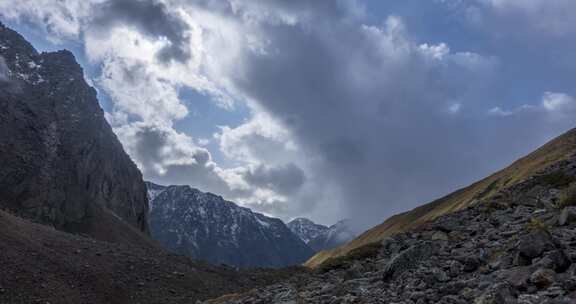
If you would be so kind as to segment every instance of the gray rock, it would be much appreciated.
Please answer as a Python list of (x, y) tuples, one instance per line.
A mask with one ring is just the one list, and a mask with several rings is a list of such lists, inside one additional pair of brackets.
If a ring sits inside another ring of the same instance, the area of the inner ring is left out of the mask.
[(551, 268), (556, 271), (556, 272), (561, 273), (565, 271), (570, 267), (572, 263), (563, 250), (555, 250), (545, 254), (547, 255), (543, 258), (551, 261)]
[(547, 269), (539, 269), (532, 273), (530, 277), (530, 282), (540, 289), (548, 288), (550, 286), (554, 283), (555, 273), (553, 270)]
[(383, 279), (387, 280), (399, 275), (405, 271), (412, 269), (418, 265), (422, 260), (426, 259), (429, 255), (433, 254), (434, 247), (432, 243), (428, 242), (422, 242), (407, 249), (401, 252), (397, 255), (385, 266), (383, 274)]
[(478, 298), (474, 302), (474, 304), (509, 304), (515, 302), (514, 292), (508, 284), (504, 283), (499, 283), (494, 285), (487, 290)]
[(479, 255), (477, 254), (471, 254), (461, 259), (461, 261), (463, 265), (463, 270), (466, 272), (472, 272), (476, 270), (481, 266), (483, 262)]
[(450, 280), (450, 278), (447, 273), (439, 269), (435, 268), (432, 271), (435, 279), (439, 282), (446, 282)]
[(524, 288), (529, 282), (530, 276), (533, 272), (532, 267), (518, 267), (513, 269), (507, 270), (502, 272), (504, 279), (514, 287), (519, 288)]
[(448, 241), (449, 239), (449, 238), (448, 234), (442, 231), (438, 231), (431, 235), (431, 240), (436, 241)]
[(567, 225), (576, 222), (576, 207), (572, 206), (568, 206), (570, 207), (566, 207), (562, 210), (558, 219), (558, 224), (561, 226)]
[(542, 230), (538, 230), (530, 233), (522, 237), (519, 242), (518, 248), (518, 252), (524, 257), (531, 259), (539, 257), (546, 251), (555, 249), (555, 245), (553, 240), (551, 236), (547, 231)]
[(518, 298), (518, 304), (540, 304), (544, 302), (544, 298), (541, 296), (537, 295), (523, 294), (525, 295), (520, 295)]

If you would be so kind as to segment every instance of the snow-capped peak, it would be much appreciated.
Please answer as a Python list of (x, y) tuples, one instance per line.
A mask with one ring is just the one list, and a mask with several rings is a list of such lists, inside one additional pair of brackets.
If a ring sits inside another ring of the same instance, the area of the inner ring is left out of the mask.
[(312, 250), (289, 229), (280, 219), (269, 217), (225, 200), (220, 196), (195, 189), (188, 186), (171, 186), (165, 187), (147, 183), (152, 206), (150, 213), (150, 227), (152, 236), (167, 248), (175, 252), (217, 264), (223, 263), (240, 267), (280, 267), (302, 263), (313, 254)]
[(326, 226), (314, 223), (314, 222), (306, 218), (296, 218), (288, 223), (287, 225), (290, 230), (299, 237), (306, 243), (310, 242), (313, 239), (320, 235), (328, 229)]

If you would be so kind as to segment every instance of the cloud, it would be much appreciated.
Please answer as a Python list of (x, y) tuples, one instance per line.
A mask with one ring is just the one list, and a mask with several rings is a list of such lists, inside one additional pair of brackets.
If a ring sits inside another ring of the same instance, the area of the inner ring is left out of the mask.
[[(477, 88), (474, 83), (490, 72), (495, 64), (493, 60), (471, 53), (452, 53), (446, 45), (421, 45), (411, 40), (401, 20), (392, 16), (383, 27), (366, 26), (334, 19), (314, 27), (309, 23), (299, 24), (268, 25), (261, 29), (272, 49), (261, 52), (247, 52), (240, 62), (238, 77), (231, 78), (236, 90), (242, 92), (287, 127), (303, 154), (315, 157), (308, 167), (325, 182), (341, 189), (339, 199), (346, 208), (345, 214), (372, 223), (382, 219), (384, 213), (399, 209), (404, 205), (449, 189), (454, 180), (432, 178), (432, 172), (439, 172), (439, 162), (460, 158), (455, 150), (444, 151), (441, 144), (426, 146), (426, 139), (453, 134), (454, 130), (443, 113), (455, 99), (464, 99)], [(435, 162), (423, 161), (421, 153), (425, 149), (430, 150), (429, 157), (439, 157)], [(409, 182), (423, 185), (415, 189), (409, 187)], [(454, 134), (457, 138), (465, 134)]]
[(176, 132), (173, 128), (140, 122), (130, 123), (115, 128), (115, 132), (119, 137), (127, 151), (132, 157), (147, 178), (163, 184), (191, 184), (206, 191), (225, 194), (229, 194), (229, 187), (219, 174), (219, 169), (212, 160), (210, 154), (206, 149), (198, 147), (189, 136)]
[(505, 23), (513, 28), (522, 30), (522, 32), (529, 31), (537, 31), (558, 37), (567, 36), (576, 33), (576, 23), (571, 13), (576, 9), (576, 2), (569, 0), (526, 0), (522, 1), (508, 0), (479, 0), (480, 4), (486, 7), (492, 11), (492, 16), (487, 16), (494, 20)]
[(250, 120), (234, 128), (226, 126), (221, 127), (221, 132), (216, 135), (219, 142), (219, 148), (227, 158), (241, 162), (252, 164), (278, 164), (293, 161), (297, 154), (298, 148), (292, 139), (292, 137), (288, 130), (268, 115), (264, 113), (260, 113), (255, 115)]
[(98, 80), (100, 87), (106, 91), (112, 99), (116, 101), (116, 110), (136, 116), (143, 121), (150, 123), (155, 122), (168, 122), (184, 118), (188, 115), (188, 110), (179, 98), (178, 86), (166, 79), (160, 78), (154, 71), (150, 71), (150, 66), (146, 62), (123, 57), (110, 57), (104, 61), (102, 74)]
[[(200, 0), (131, 1), (103, 0), (91, 2), (75, 13), (79, 3), (30, 10), (24, 7), (6, 8), (11, 17), (19, 14), (37, 22), (47, 18), (51, 32), (83, 39), (89, 59), (102, 65), (102, 74), (96, 83), (111, 97), (115, 108), (107, 115), (123, 144), (147, 177), (161, 183), (190, 184), (284, 218), (303, 214), (326, 223), (348, 216), (363, 228), (381, 221), (386, 217), (437, 197), (493, 171), (571, 126), (574, 100), (564, 73), (554, 73), (562, 64), (552, 64), (553, 55), (540, 62), (534, 59), (550, 52), (543, 41), (556, 40), (554, 46), (570, 46), (570, 19), (562, 14), (571, 8), (568, 1), (517, 1), (477, 0), (468, 2), (449, 0), (434, 3), (460, 2), (465, 17), (474, 16), (473, 23), (498, 43), (476, 50), (450, 44), (438, 39), (427, 40), (411, 32), (410, 21), (390, 13), (380, 24), (369, 23), (362, 1)], [(189, 113), (180, 96), (180, 88), (189, 88), (211, 97), (220, 107), (231, 110), (236, 102), (244, 102), (251, 111), (244, 124), (222, 127), (213, 140), (230, 165), (224, 167), (216, 163), (207, 149), (174, 126)], [(507, 38), (520, 30), (532, 52), (518, 52), (519, 48)], [(507, 90), (528, 92), (521, 98), (501, 94)], [(570, 47), (554, 49), (566, 58), (572, 58)], [(526, 85), (528, 76), (533, 74), (538, 85)]]
[(30, 22), (43, 27), (51, 35), (47, 38), (57, 41), (63, 38), (71, 39), (78, 38), (82, 30), (83, 24), (90, 13), (94, 2), (99, 2), (98, 0), (94, 1), (60, 0), (62, 1), (42, 0), (24, 0), (20, 1), (0, 1), (0, 15), (4, 18)]
[(576, 99), (568, 94), (555, 92), (545, 92), (542, 97), (540, 104), (533, 105), (529, 104), (525, 104), (515, 108), (507, 110), (505, 110), (500, 107), (495, 107), (489, 110), (488, 114), (501, 117), (520, 116), (528, 114), (534, 115), (538, 118), (542, 119), (546, 119), (550, 121), (550, 123), (559, 123), (570, 121), (571, 117), (576, 114)]
[(267, 188), (279, 194), (286, 195), (292, 194), (296, 192), (301, 188), (305, 181), (305, 176), (303, 170), (294, 164), (290, 163), (285, 165), (273, 167), (262, 165), (252, 168), (244, 173), (245, 180), (252, 185), (263, 188)]
[(576, 111), (576, 100), (575, 98), (564, 93), (545, 92), (542, 103), (544, 108), (548, 111), (552, 112), (567, 113)]
[(172, 60), (183, 62), (187, 61), (191, 55), (189, 47), (190, 38), (188, 34), (189, 28), (185, 22), (175, 16), (171, 16), (176, 12), (170, 12), (168, 7), (163, 2), (152, 0), (149, 1), (111, 0), (102, 3), (95, 7), (95, 13), (92, 19), (92, 30), (97, 30), (102, 31), (101, 35), (108, 35), (109, 29), (119, 26), (131, 26), (136, 28), (138, 32), (155, 39), (167, 39), (167, 44), (158, 51), (157, 57), (160, 61), (165, 62)]

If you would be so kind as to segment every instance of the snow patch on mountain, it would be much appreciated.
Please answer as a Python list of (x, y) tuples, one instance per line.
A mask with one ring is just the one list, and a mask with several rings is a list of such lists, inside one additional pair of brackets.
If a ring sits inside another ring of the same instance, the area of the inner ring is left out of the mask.
[(317, 224), (310, 220), (306, 218), (296, 218), (287, 224), (288, 228), (295, 234), (301, 238), (304, 242), (308, 244), (311, 240), (317, 237), (326, 231), (328, 227), (323, 225)]
[(148, 193), (151, 203), (150, 224), (152, 236), (164, 246), (172, 251), (216, 264), (227, 264), (243, 268), (258, 267), (281, 267), (303, 263), (314, 252), (279, 219), (269, 217), (225, 200), (221, 197), (210, 193), (206, 193), (188, 186), (160, 186), (148, 182)]

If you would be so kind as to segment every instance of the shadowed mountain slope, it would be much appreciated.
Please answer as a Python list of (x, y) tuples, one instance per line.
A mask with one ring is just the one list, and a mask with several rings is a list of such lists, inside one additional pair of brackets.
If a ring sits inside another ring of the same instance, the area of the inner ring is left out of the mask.
[(146, 188), (140, 172), (126, 153), (105, 119), (96, 97), (96, 91), (85, 82), (82, 69), (69, 51), (39, 53), (20, 35), (0, 23), (0, 64), (3, 75), (0, 79), (0, 206), (16, 214), (64, 231), (89, 235), (100, 240), (151, 244), (146, 235), (148, 231)]

